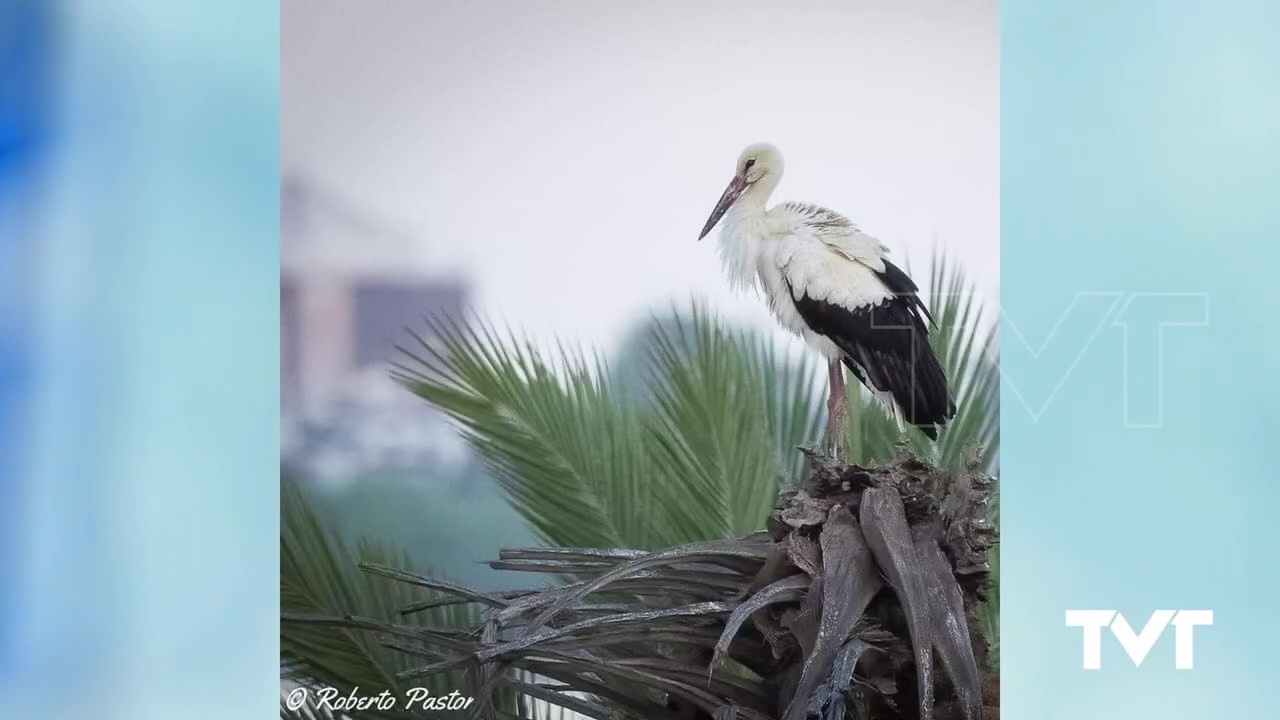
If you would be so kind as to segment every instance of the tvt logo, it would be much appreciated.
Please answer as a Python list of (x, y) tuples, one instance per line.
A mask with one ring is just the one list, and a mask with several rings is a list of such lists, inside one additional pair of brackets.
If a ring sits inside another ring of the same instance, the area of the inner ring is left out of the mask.
[(1096, 671), (1101, 665), (1101, 643), (1102, 629), (1108, 627), (1134, 663), (1139, 668), (1154, 645), (1171, 623), (1175, 629), (1175, 669), (1193, 669), (1194, 663), (1193, 631), (1196, 626), (1213, 625), (1213, 612), (1208, 610), (1157, 610), (1146, 623), (1141, 632), (1136, 633), (1122, 614), (1113, 610), (1066, 610), (1066, 626), (1083, 628), (1083, 669)]

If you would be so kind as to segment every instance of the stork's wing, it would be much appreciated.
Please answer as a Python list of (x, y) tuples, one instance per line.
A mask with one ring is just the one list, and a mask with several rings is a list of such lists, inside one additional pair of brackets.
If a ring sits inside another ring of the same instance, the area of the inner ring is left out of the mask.
[(833, 252), (849, 260), (860, 263), (878, 272), (884, 271), (884, 258), (888, 250), (878, 239), (861, 231), (857, 225), (841, 214), (820, 206), (792, 201), (782, 203), (778, 206), (788, 212), (798, 234), (804, 234), (824, 244)]
[(927, 313), (917, 294), (917, 287), (901, 269), (882, 257), (883, 271), (877, 272), (865, 266), (858, 273), (831, 266), (831, 262), (848, 263), (846, 259), (833, 257), (826, 262), (831, 274), (844, 270), (848, 281), (856, 281), (869, 286), (873, 281), (882, 291), (878, 298), (869, 288), (833, 293), (828, 286), (830, 277), (815, 281), (800, 274), (783, 272), (796, 310), (809, 328), (831, 340), (843, 352), (843, 361), (868, 388), (890, 394), (906, 420), (931, 437), (936, 437), (936, 428), (946, 423), (955, 413), (944, 372), (929, 344)]

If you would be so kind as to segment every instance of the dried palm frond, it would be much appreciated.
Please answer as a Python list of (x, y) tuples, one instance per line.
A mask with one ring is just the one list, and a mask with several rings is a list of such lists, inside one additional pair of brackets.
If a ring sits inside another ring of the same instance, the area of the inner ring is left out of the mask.
[[(402, 683), (461, 670), (475, 699), (471, 717), (499, 717), (492, 699), (494, 691), (514, 692), (592, 718), (740, 718), (744, 720), (994, 718), (991, 674), (983, 628), (975, 613), (989, 586), (988, 553), (996, 539), (989, 506), (994, 482), (977, 467), (942, 469), (905, 454), (880, 466), (833, 466), (815, 458), (815, 470), (802, 488), (782, 494), (768, 519), (768, 531), (736, 539), (697, 542), (657, 551), (573, 548), (506, 549), (492, 566), (569, 579), (566, 584), (522, 593), (483, 594), (377, 564), (361, 565), (368, 572), (432, 590), (483, 610), (470, 632), (439, 632), (409, 622), (398, 624), (352, 617), (283, 616), (284, 623), (332, 625), (382, 637), (384, 645), (418, 660), (396, 676)], [(421, 611), (420, 604), (402, 609), (407, 618)]]

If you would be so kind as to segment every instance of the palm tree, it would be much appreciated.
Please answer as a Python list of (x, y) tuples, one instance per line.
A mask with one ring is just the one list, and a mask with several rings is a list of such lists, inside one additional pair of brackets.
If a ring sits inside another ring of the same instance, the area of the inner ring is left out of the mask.
[[(698, 305), (651, 329), (642, 378), (622, 377), (604, 357), (561, 346), (551, 354), (482, 320), (432, 319), (428, 336), (414, 334), (395, 375), (406, 388), (451, 416), (515, 508), (548, 547), (574, 549), (509, 551), (494, 567), (550, 573), (579, 589), (492, 595), (473, 593), (374, 558), (360, 575), (338, 570), (339, 553), (313, 568), (303, 558), (288, 566), (298, 584), (317, 572), (331, 585), (324, 601), (286, 602), (282, 633), (315, 633), (315, 641), (287, 643), (294, 674), (312, 683), (390, 687), (408, 677), (439, 677), (471, 668), (470, 687), (505, 690), (484, 708), (524, 717), (517, 697), (535, 698), (594, 717), (605, 716), (600, 701), (645, 717), (673, 712), (654, 699), (660, 695), (705, 711), (732, 709), (748, 718), (762, 706), (758, 670), (762, 644), (735, 635), (749, 616), (775, 653), (788, 636), (812, 654), (814, 637), (823, 643), (823, 673), (858, 660), (852, 646), (818, 633), (761, 630), (764, 607), (803, 611), (803, 596), (821, 597), (817, 575), (804, 575), (807, 555), (789, 556), (786, 574), (769, 554), (770, 543), (817, 547), (831, 588), (836, 546), (868, 561), (842, 570), (846, 581), (869, 582), (868, 567), (895, 578), (896, 601), (839, 618), (844, 635), (857, 631), (928, 666), (920, 646), (889, 640), (893, 613), (923, 637), (929, 625), (978, 606), (971, 633), (995, 645), (998, 634), (998, 592), (983, 582), (955, 582), (952, 566), (944, 579), (961, 605), (932, 607), (920, 595), (921, 582), (944, 583), (933, 551), (986, 553), (992, 537), (984, 531), (957, 531), (988, 521), (989, 478), (998, 450), (997, 340), (968, 281), (955, 265), (938, 256), (933, 263), (929, 298), (938, 326), (934, 345), (956, 390), (957, 416), (934, 444), (915, 431), (904, 437), (895, 421), (867, 394), (851, 396), (849, 452), (855, 466), (840, 469), (810, 462), (796, 448), (816, 443), (824, 421), (817, 365), (808, 358), (791, 359), (764, 335), (731, 329)], [(713, 695), (644, 665), (629, 634), (613, 646), (598, 644), (600, 620), (625, 629), (640, 623), (680, 648), (662, 662), (678, 658), (702, 667), (727, 659), (728, 675), (704, 678)], [(908, 517), (927, 514), (924, 493), (962, 508), (939, 523), (965, 547), (950, 547)], [(434, 604), (461, 613), (478, 605), (491, 608), (486, 621), (473, 614), (394, 622), (397, 609)], [(827, 697), (895, 697), (896, 687), (855, 694), (847, 684), (825, 685), (811, 673), (792, 679)], [(502, 611), (525, 645), (492, 655)], [(959, 703), (972, 712), (979, 687), (951, 672)], [(964, 637), (936, 645), (949, 670), (955, 671)], [(401, 581), (358, 600), (343, 588), (389, 579)], [(825, 515), (839, 489), (853, 493), (843, 505), (864, 515)], [(921, 576), (894, 545), (918, 543), (911, 556), (933, 570)], [(619, 675), (600, 668), (601, 659), (642, 663)], [(300, 559), (322, 544), (317, 537), (292, 539)], [(549, 686), (504, 673), (511, 667), (558, 681)], [(391, 596), (391, 586), (425, 593), (414, 602)], [(916, 671), (920, 697), (932, 692), (932, 675)], [(796, 514), (814, 513), (815, 497), (823, 512), (812, 522), (794, 525)], [(559, 660), (548, 663), (542, 641), (554, 645)], [(671, 639), (696, 629), (697, 641)], [(480, 635), (439, 631), (475, 627)], [(393, 638), (377, 643), (360, 630)], [(831, 612), (816, 599), (810, 613)], [(988, 577), (976, 563), (973, 577)]]

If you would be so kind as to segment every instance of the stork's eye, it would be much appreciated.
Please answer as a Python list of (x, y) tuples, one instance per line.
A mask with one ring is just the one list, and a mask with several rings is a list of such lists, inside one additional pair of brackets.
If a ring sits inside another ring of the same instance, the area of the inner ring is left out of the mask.
[(755, 158), (750, 158), (746, 160), (744, 166), (744, 170), (750, 170), (754, 165), (756, 161)]

